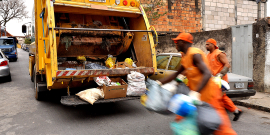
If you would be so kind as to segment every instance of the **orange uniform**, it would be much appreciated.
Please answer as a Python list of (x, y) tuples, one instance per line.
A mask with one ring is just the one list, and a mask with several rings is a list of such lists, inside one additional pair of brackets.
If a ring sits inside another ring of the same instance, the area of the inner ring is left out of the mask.
[[(207, 57), (207, 58), (209, 62), (211, 71), (214, 76), (220, 72), (223, 68), (224, 67), (223, 63), (219, 62), (217, 58), (219, 54), (224, 53), (218, 49), (214, 49), (216, 50), (214, 51), (213, 52), (208, 54)], [(231, 112), (233, 112), (238, 109), (237, 108), (229, 97), (225, 94), (224, 93), (222, 97), (222, 101), (223, 103), (225, 108)], [(228, 82), (228, 75), (226, 74), (222, 79)]]
[[(201, 96), (201, 100), (210, 104), (216, 109), (220, 116), (222, 120), (222, 123), (217, 131), (214, 132), (215, 135), (236, 135), (236, 133), (231, 127), (230, 121), (228, 116), (222, 104), (221, 99), (221, 92), (219, 89), (218, 85), (214, 82), (212, 78), (210, 78), (208, 82), (204, 88), (200, 91)], [(188, 78), (189, 82), (189, 87), (191, 90), (195, 90), (199, 84), (200, 84), (203, 77), (203, 76), (198, 67), (195, 67), (193, 63), (193, 55), (196, 54), (201, 54), (203, 60), (209, 68), (208, 61), (206, 56), (204, 52), (198, 48), (190, 47), (187, 52), (182, 58), (181, 63), (184, 67), (187, 72), (186, 73), (186, 77)]]

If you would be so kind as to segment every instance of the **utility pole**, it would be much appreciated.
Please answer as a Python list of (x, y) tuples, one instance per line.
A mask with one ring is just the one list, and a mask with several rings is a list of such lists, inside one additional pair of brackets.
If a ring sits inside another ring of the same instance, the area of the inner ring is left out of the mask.
[(258, 11), (257, 14), (257, 20), (258, 22), (260, 18), (261, 20), (261, 2), (260, 0), (257, 4)]

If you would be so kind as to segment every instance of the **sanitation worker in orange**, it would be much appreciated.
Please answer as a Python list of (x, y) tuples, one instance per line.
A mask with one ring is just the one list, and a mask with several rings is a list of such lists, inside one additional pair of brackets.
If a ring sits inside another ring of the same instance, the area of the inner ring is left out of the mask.
[(222, 104), (221, 99), (221, 91), (218, 85), (214, 81), (211, 76), (212, 76), (206, 55), (203, 51), (197, 48), (191, 46), (193, 42), (193, 36), (189, 33), (180, 33), (177, 37), (173, 39), (175, 43), (177, 51), (185, 53), (181, 60), (182, 65), (177, 72), (165, 78), (156, 81), (161, 85), (169, 82), (175, 79), (178, 75), (184, 71), (188, 80), (188, 86), (191, 91), (189, 95), (190, 96), (196, 97), (205, 102), (211, 104), (214, 109), (216, 109), (221, 118), (222, 122), (218, 130), (214, 131), (214, 135), (236, 135), (236, 132), (231, 128), (231, 124), (228, 116)]
[[(206, 41), (206, 49), (210, 52), (207, 54), (207, 58), (209, 62), (210, 68), (211, 71), (213, 76), (220, 76), (221, 78), (229, 83), (228, 81), (228, 77), (227, 72), (229, 71), (230, 65), (225, 53), (220, 50), (218, 48), (216, 40), (215, 40), (211, 38)], [(225, 108), (231, 112), (233, 112), (235, 116), (233, 120), (233, 121), (237, 121), (242, 113), (242, 110), (238, 109), (234, 104), (231, 99), (227, 96), (225, 92), (224, 91), (222, 97), (222, 101), (223, 103)]]

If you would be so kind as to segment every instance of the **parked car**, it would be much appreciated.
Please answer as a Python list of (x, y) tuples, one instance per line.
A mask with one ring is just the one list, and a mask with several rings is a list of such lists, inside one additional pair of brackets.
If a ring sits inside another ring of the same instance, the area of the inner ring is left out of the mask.
[(18, 57), (17, 45), (18, 41), (16, 38), (17, 37), (1, 37), (0, 40), (0, 48), (5, 55), (8, 56), (9, 59), (15, 61), (17, 61)]
[[(254, 96), (256, 93), (257, 92), (253, 89), (254, 83), (252, 78), (247, 77), (231, 73), (228, 73), (228, 77), (230, 88), (231, 89), (225, 93), (233, 100), (240, 100), (247, 99), (251, 96)], [(157, 73), (149, 77), (154, 80), (156, 80), (165, 77), (166, 77), (171, 74), (176, 72), (177, 70), (181, 65), (180, 60), (181, 62), (181, 54), (179, 53), (163, 53), (157, 55)]]
[(10, 72), (9, 61), (7, 57), (2, 51), (0, 48), (0, 75), (1, 79), (3, 76), (5, 79), (5, 81), (11, 81), (11, 76)]

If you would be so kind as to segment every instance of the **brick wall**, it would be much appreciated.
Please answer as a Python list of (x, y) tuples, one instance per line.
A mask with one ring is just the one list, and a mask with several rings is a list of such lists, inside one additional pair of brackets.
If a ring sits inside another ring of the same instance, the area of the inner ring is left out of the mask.
[[(158, 31), (162, 31), (181, 32), (200, 32), (202, 29), (201, 9), (201, 0), (198, 0), (198, 10), (195, 5), (195, 0), (169, 0), (172, 2), (171, 9), (171, 13), (168, 9), (168, 0), (163, 0), (164, 6), (155, 9), (161, 14), (163, 14), (167, 12), (168, 13), (162, 16), (156, 21), (151, 23), (156, 29)], [(141, 2), (145, 7), (145, 4), (147, 0), (142, 0)]]
[[(235, 25), (235, 0), (205, 0), (205, 29), (206, 31), (213, 30), (222, 29)], [(237, 0), (237, 25), (254, 23), (256, 18), (257, 18), (257, 5), (255, 1), (241, 0)], [(264, 15), (264, 3), (262, 3), (261, 6), (261, 16), (263, 19)]]

